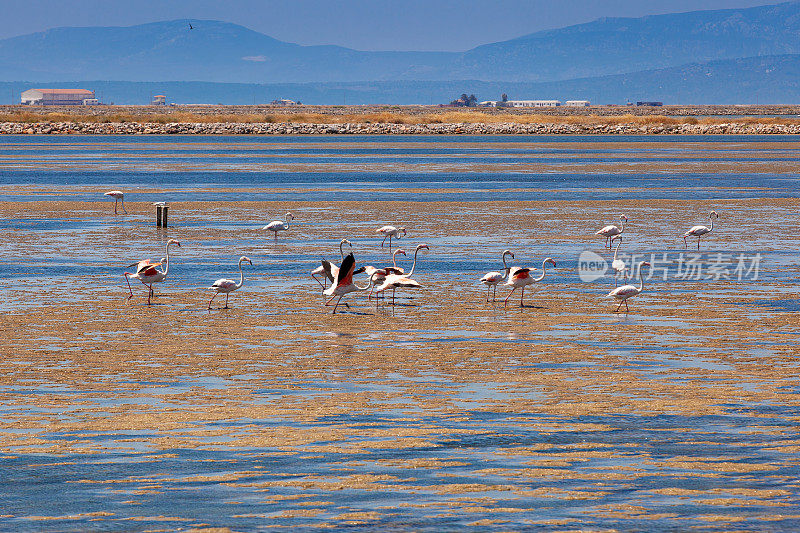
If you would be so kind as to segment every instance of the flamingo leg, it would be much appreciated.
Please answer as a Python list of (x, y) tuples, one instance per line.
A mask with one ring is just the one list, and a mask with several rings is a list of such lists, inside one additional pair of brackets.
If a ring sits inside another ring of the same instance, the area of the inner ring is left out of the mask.
[(700, 249), (700, 237), (698, 237), (697, 248), (699, 251)]
[(688, 249), (687, 239), (684, 235), (683, 239), (685, 244), (685, 249)]
[(392, 299), (392, 306), (396, 305), (395, 304), (395, 288), (393, 288)]
[(337, 309), (340, 302), (343, 296), (342, 294), (337, 301), (335, 307), (334, 305), (333, 313), (331, 314), (335, 314), (336, 310)]
[(316, 282), (322, 286), (323, 290), (327, 287), (312, 273), (311, 276)]
[(115, 200), (114, 213), (116, 216), (117, 212), (117, 208), (118, 200)]
[(209, 311), (211, 308), (211, 304), (216, 297), (218, 294), (219, 296), (219, 292), (215, 292), (215, 294), (214, 294), (209, 302), (208, 307)]
[(151, 305), (151, 298), (153, 294), (152, 283), (149, 287), (148, 296), (148, 305)]
[(124, 206), (124, 200), (123, 198), (121, 202), (121, 206), (122, 208), (124, 213), (127, 214), (127, 212)]
[(336, 299), (336, 295), (335, 294), (323, 305), (328, 306), (329, 306), (331, 302), (332, 302), (335, 297)]
[(626, 308), (626, 313), (630, 312), (629, 311), (629, 308), (627, 303), (627, 299), (623, 302), (625, 302)]
[(392, 248), (392, 236), (390, 233), (389, 238), (389, 251), (391, 254)]
[(495, 284), (494, 287), (493, 291), (493, 295), (492, 302), (496, 302), (496, 298), (497, 284)]
[(128, 276), (129, 276), (129, 273), (126, 272), (124, 275), (125, 278), (129, 288), (130, 294), (131, 295), (127, 298), (130, 299), (134, 296), (133, 295), (132, 288), (131, 288)]
[(381, 247), (382, 249), (384, 246), (384, 244), (388, 236), (385, 236), (382, 242)]
[(624, 300), (621, 300), (619, 303), (618, 307), (616, 308), (614, 312), (618, 312), (621, 307), (622, 304)]
[(504, 305), (507, 306), (508, 300), (513, 293), (516, 289), (518, 287), (514, 287), (505, 299), (504, 301)]
[(524, 293), (525, 287), (523, 286), (522, 288), (520, 302), (520, 307), (524, 307), (523, 298), (524, 300)]
[(229, 295), (231, 293), (226, 293), (226, 300), (225, 304), (224, 309), (229, 309), (228, 305), (228, 301)]

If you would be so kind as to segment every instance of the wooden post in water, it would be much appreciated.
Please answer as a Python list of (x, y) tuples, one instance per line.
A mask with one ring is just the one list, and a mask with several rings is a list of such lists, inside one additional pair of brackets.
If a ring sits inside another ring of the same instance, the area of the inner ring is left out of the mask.
[(168, 210), (169, 206), (164, 202), (154, 202), (153, 205), (156, 206), (156, 226), (160, 228), (166, 228), (168, 221)]

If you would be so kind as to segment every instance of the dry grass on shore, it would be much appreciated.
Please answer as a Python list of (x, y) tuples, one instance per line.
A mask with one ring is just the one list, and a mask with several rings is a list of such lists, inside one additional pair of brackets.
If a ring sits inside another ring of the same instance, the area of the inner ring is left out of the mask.
[(315, 113), (275, 114), (225, 114), (205, 115), (183, 112), (172, 113), (87, 115), (52, 112), (48, 113), (25, 112), (0, 113), (0, 122), (21, 123), (65, 122), (82, 123), (154, 123), (158, 124), (181, 123), (291, 123), (330, 124), (357, 123), (361, 124), (380, 123), (409, 124), (505, 123), (524, 124), (599, 124), (607, 125), (630, 124), (642, 125), (653, 124), (675, 125), (680, 124), (717, 124), (733, 122), (743, 124), (800, 124), (800, 119), (771, 117), (702, 118), (688, 117), (673, 117), (661, 115), (637, 116), (630, 114), (614, 116), (580, 115), (563, 116), (532, 114), (525, 115), (501, 113), (489, 114), (478, 111), (450, 111), (418, 115), (384, 112), (379, 113), (335, 115)]

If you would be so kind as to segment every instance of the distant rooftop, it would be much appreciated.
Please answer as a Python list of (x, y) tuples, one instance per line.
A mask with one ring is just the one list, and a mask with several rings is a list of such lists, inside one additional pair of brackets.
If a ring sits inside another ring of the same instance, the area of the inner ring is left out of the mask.
[(44, 89), (38, 88), (36, 89), (32, 89), (40, 92), (44, 94), (74, 94), (78, 93), (82, 94), (91, 95), (94, 93), (88, 90), (82, 89)]

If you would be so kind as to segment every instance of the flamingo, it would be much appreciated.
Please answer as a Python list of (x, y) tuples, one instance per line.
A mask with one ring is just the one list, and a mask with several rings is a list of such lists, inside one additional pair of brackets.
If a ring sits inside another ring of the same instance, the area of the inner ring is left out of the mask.
[(369, 283), (363, 287), (358, 286), (352, 279), (355, 272), (355, 260), (353, 254), (349, 253), (343, 260), (335, 281), (330, 287), (322, 293), (326, 296), (330, 296), (330, 299), (324, 304), (328, 307), (335, 297), (339, 296), (333, 310), (334, 315), (343, 296), (352, 292), (362, 292), (371, 288), (374, 282), (374, 278), (377, 273), (373, 272), (370, 276)]
[(547, 263), (551, 263), (555, 267), (557, 266), (554, 259), (547, 257), (542, 264), (542, 274), (537, 278), (532, 278), (530, 274), (536, 268), (526, 268), (512, 267), (509, 271), (509, 278), (505, 285), (514, 287), (505, 299), (504, 305), (507, 305), (509, 298), (517, 288), (522, 288), (522, 292), (520, 300), (520, 306), (524, 308), (523, 300), (525, 287), (540, 281), (544, 278), (546, 273)]
[[(129, 287), (130, 295), (128, 299), (132, 298), (133, 294), (129, 279), (132, 278), (138, 279), (149, 289), (148, 294), (148, 305), (150, 305), (154, 291), (152, 287), (153, 283), (163, 282), (167, 277), (169, 269), (170, 246), (174, 244), (180, 247), (180, 242), (171, 238), (166, 245), (166, 258), (162, 258), (160, 262), (154, 262), (150, 260), (143, 260), (128, 266), (137, 268), (136, 273), (125, 272), (124, 276)], [(155, 268), (165, 263), (165, 269), (162, 271)]]
[(117, 190), (107, 192), (103, 194), (115, 199), (114, 213), (118, 215), (117, 206), (121, 201), (123, 212), (127, 215), (124, 205), (124, 192)]
[(487, 286), (487, 303), (489, 300), (489, 292), (491, 288), (494, 288), (494, 296), (492, 301), (496, 301), (496, 293), (497, 285), (506, 278), (509, 274), (510, 267), (507, 266), (505, 256), (510, 255), (514, 260), (514, 253), (508, 250), (504, 250), (502, 255), (502, 259), (504, 267), (504, 273), (494, 271), (486, 273), (479, 281)]
[[(396, 249), (392, 256), (393, 262), (393, 267), (386, 267), (379, 269), (371, 265), (366, 265), (363, 269), (369, 277), (374, 273), (376, 274), (374, 279), (375, 283), (384, 281), (387, 275), (394, 274), (403, 274), (404, 270), (396, 265), (396, 256), (399, 254), (406, 255), (406, 252), (402, 249)], [(367, 298), (371, 300), (372, 292), (371, 290)]]
[(703, 225), (698, 225), (694, 226), (686, 232), (683, 236), (684, 241), (686, 250), (688, 246), (686, 239), (691, 236), (692, 237), (697, 237), (698, 239), (697, 248), (700, 249), (700, 237), (709, 233), (713, 231), (714, 219), (718, 219), (719, 215), (715, 211), (711, 211), (709, 215), (711, 222), (711, 228)]
[[(391, 288), (393, 291), (392, 305), (395, 305), (395, 294), (396, 288), (402, 287), (411, 288), (419, 288), (423, 286), (416, 281), (412, 279), (417, 263), (417, 254), (422, 249), (430, 250), (428, 244), (421, 244), (416, 247), (411, 271), (407, 274), (387, 274), (381, 285), (377, 286), (374, 290), (376, 296)], [(377, 305), (377, 296), (376, 298), (376, 307)]]
[(289, 229), (289, 224), (294, 218), (291, 212), (287, 212), (285, 216), (284, 220), (275, 220), (271, 222), (267, 225), (262, 228), (264, 230), (274, 231), (275, 240), (277, 241), (277, 236), (279, 231), (284, 231)]
[(617, 286), (618, 280), (618, 275), (622, 274), (624, 279), (627, 270), (627, 266), (623, 260), (617, 258), (618, 252), (620, 247), (622, 243), (622, 236), (616, 236), (612, 238), (612, 244), (614, 240), (619, 240), (619, 243), (617, 244), (611, 266), (614, 271), (615, 288)]
[(618, 287), (611, 291), (608, 295), (608, 297), (613, 297), (620, 301), (615, 313), (618, 312), (623, 302), (626, 306), (626, 314), (629, 310), (627, 300), (632, 297), (639, 295), (643, 289), (643, 279), (642, 266), (652, 266), (648, 261), (641, 261), (638, 265), (640, 281), (640, 284), (638, 288), (630, 284)]
[(391, 252), (391, 246), (392, 238), (400, 240), (400, 234), (402, 231), (403, 236), (406, 236), (406, 229), (403, 227), (398, 227), (387, 225), (377, 229), (376, 232), (384, 236), (381, 246), (383, 249), (385, 241), (388, 237), (389, 241), (389, 249)]
[(214, 295), (209, 302), (208, 309), (211, 309), (211, 304), (218, 294), (225, 293), (226, 295), (226, 300), (224, 309), (228, 309), (228, 302), (229, 294), (234, 291), (240, 289), (243, 285), (244, 280), (243, 276), (242, 263), (246, 261), (252, 266), (252, 261), (243, 255), (239, 260), (238, 265), (240, 273), (240, 281), (238, 284), (233, 280), (222, 278), (215, 281), (209, 289), (216, 291)]
[(602, 228), (595, 233), (595, 235), (604, 236), (608, 245), (608, 248), (611, 248), (611, 244), (610, 239), (615, 236), (622, 234), (624, 232), (625, 224), (628, 220), (625, 214), (618, 216), (621, 221), (621, 228), (615, 225), (608, 225)]
[[(326, 288), (325, 281), (327, 278), (332, 284), (338, 274), (339, 267), (331, 263), (323, 258), (321, 261), (321, 265), (311, 272), (311, 277), (322, 286), (323, 290)], [(341, 239), (339, 247), (342, 260), (344, 259), (343, 246), (346, 242), (352, 249), (352, 243), (347, 239)], [(322, 282), (315, 276), (323, 275)]]

